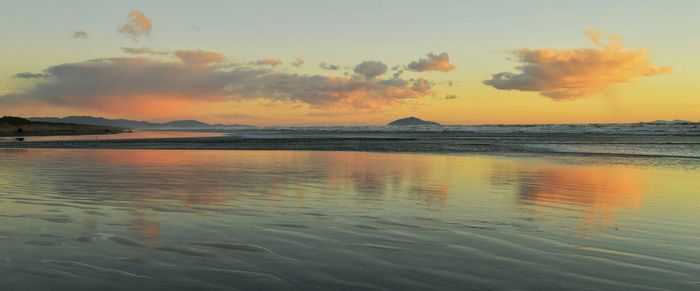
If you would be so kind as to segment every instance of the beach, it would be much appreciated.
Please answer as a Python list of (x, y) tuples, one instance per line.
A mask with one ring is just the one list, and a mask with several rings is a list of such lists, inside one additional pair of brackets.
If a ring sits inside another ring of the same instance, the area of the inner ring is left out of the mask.
[(14, 290), (43, 288), (123, 290), (146, 289), (191, 290), (212, 289), (319, 290), (411, 290), (564, 289), (689, 290), (697, 288), (700, 256), (697, 243), (700, 200), (700, 170), (691, 164), (654, 162), (660, 158), (616, 158), (559, 155), (538, 157), (420, 153), (380, 153), (323, 151), (119, 150), (69, 149), (0, 149), (0, 214), (5, 222), (0, 228), (0, 252), (1, 286)]
[(308, 0), (286, 1), (93, 1), (9, 0), (0, 9), (0, 172), (0, 291), (158, 291), (313, 291), (621, 290), (678, 291), (700, 290), (700, 100), (698, 96), (700, 1), (330, 1)]

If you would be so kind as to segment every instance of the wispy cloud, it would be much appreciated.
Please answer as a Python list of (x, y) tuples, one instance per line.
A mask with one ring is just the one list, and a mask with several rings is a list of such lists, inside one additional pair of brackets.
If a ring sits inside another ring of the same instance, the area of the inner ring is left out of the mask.
[(262, 59), (250, 62), (249, 64), (251, 65), (264, 66), (268, 66), (275, 67), (281, 65), (282, 63), (279, 59), (271, 58), (264, 58), (266, 59)]
[(136, 41), (141, 37), (149, 36), (151, 34), (152, 26), (152, 21), (142, 12), (138, 10), (134, 9), (129, 14), (127, 18), (127, 23), (121, 26), (118, 31), (128, 35)]
[(318, 66), (321, 68), (325, 70), (341, 70), (342, 68), (340, 65), (336, 64), (328, 64), (324, 62), (323, 62)]
[(24, 73), (19, 73), (14, 76), (15, 78), (22, 79), (34, 79), (46, 77), (42, 73), (38, 73), (22, 72)]
[(493, 75), (492, 78), (482, 83), (503, 90), (513, 90), (538, 92), (543, 96), (556, 100), (562, 100), (580, 98), (600, 93), (605, 91), (612, 86), (631, 82), (640, 77), (657, 75), (672, 71), (670, 67), (653, 67), (649, 60), (649, 51), (645, 49), (633, 50), (624, 49), (622, 40), (617, 36), (613, 34), (604, 39), (600, 32), (589, 29), (586, 33), (597, 47), (581, 49), (521, 49), (513, 52), (521, 65), (515, 68), (518, 72), (501, 72)]
[(432, 53), (428, 53), (426, 58), (421, 58), (417, 61), (412, 62), (407, 65), (408, 70), (419, 72), (432, 71), (448, 72), (456, 68), (454, 65), (450, 63), (449, 57), (447, 53), (442, 53), (438, 55)]
[(75, 31), (71, 36), (72, 38), (79, 39), (88, 39), (88, 33), (84, 31)]
[(151, 48), (147, 47), (136, 47), (132, 48), (128, 47), (121, 47), (121, 49), (124, 53), (128, 54), (137, 55), (169, 55), (173, 53), (168, 51), (155, 50)]
[(291, 65), (298, 68), (301, 67), (305, 63), (303, 59), (299, 58), (296, 58), (295, 61), (292, 62)]

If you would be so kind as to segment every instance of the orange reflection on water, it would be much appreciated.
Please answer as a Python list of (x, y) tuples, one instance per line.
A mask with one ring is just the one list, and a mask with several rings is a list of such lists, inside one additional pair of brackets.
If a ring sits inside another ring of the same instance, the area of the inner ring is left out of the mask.
[(409, 198), (422, 201), (430, 205), (436, 204), (443, 206), (449, 195), (450, 188), (446, 177), (449, 171), (443, 172), (443, 168), (438, 164), (446, 157), (440, 156), (401, 154), (384, 154), (349, 152), (328, 152), (315, 154), (311, 157), (326, 165), (324, 171), (327, 176), (325, 181), (327, 185), (340, 191), (351, 189), (359, 195), (369, 198), (376, 198), (384, 196), (388, 193), (399, 193), (409, 195)]
[(120, 165), (140, 167), (167, 166), (198, 165), (205, 165), (216, 166), (217, 162), (222, 162), (221, 152), (215, 151), (201, 151), (197, 152), (189, 151), (148, 150), (114, 150), (108, 149), (102, 150), (92, 155), (94, 159), (102, 164), (108, 164), (114, 166)]
[(134, 211), (134, 218), (132, 221), (131, 231), (135, 237), (146, 245), (153, 246), (157, 244), (157, 239), (160, 234), (160, 224), (154, 215), (142, 209), (138, 209)]
[[(221, 205), (228, 202), (228, 194), (224, 189), (222, 181), (211, 181), (192, 176), (191, 171), (201, 174), (211, 172), (222, 167), (226, 163), (220, 152), (208, 151), (193, 152), (189, 151), (135, 150), (128, 151), (114, 150), (100, 150), (90, 158), (102, 166), (106, 165), (112, 168), (125, 168), (127, 173), (142, 173), (146, 176), (136, 176), (130, 177), (134, 185), (138, 186), (142, 178), (150, 183), (154, 180), (167, 179), (168, 182), (161, 185), (167, 188), (167, 192), (157, 192), (143, 191), (138, 197), (134, 197), (134, 201), (145, 203), (149, 200), (167, 199), (179, 201), (182, 206), (189, 207), (196, 205)], [(181, 169), (186, 169), (186, 173)]]
[(521, 167), (513, 172), (501, 172), (497, 175), (515, 176), (518, 201), (521, 204), (538, 206), (536, 210), (541, 214), (548, 214), (550, 210), (571, 210), (579, 212), (579, 216), (587, 226), (611, 226), (613, 219), (623, 214), (625, 210), (640, 210), (648, 185), (639, 173), (632, 168), (612, 165), (595, 165), (591, 166), (573, 165), (533, 165), (526, 168)]

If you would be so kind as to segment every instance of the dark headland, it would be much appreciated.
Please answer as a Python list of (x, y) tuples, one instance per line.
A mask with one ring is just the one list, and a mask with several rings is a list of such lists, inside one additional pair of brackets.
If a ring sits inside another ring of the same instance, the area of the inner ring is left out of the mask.
[(124, 128), (108, 126), (86, 125), (66, 123), (35, 122), (24, 118), (5, 116), (0, 119), (0, 137), (17, 136), (17, 137), (26, 136), (38, 136), (61, 135), (82, 135), (105, 134), (111, 134), (120, 133), (126, 131)]
[(389, 123), (388, 126), (440, 126), (440, 124), (436, 122), (428, 121), (423, 120), (415, 117), (409, 117), (407, 118), (399, 119)]

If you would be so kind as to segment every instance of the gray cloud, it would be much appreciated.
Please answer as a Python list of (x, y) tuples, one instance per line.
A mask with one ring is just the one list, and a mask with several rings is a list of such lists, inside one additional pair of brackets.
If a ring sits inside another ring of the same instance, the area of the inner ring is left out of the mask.
[(32, 100), (61, 105), (92, 106), (109, 99), (122, 98), (139, 95), (157, 95), (190, 96), (184, 98), (208, 98), (221, 94), (223, 89), (231, 82), (241, 82), (248, 78), (264, 73), (264, 71), (257, 70), (230, 72), (222, 72), (183, 65), (178, 62), (159, 62), (141, 58), (111, 58), (91, 60), (84, 62), (63, 64), (50, 67), (42, 73), (52, 81), (38, 83), (32, 88), (24, 92), (13, 94), (15, 100)]
[(449, 62), (449, 57), (447, 53), (442, 53), (438, 55), (432, 53), (428, 53), (426, 58), (422, 58), (417, 61), (412, 62), (407, 65), (407, 69), (418, 72), (431, 71), (436, 71), (447, 72), (455, 69), (455, 66)]
[(453, 94), (449, 94), (445, 96), (445, 99), (450, 100), (454, 99), (458, 99), (460, 97), (458, 96)]
[(305, 63), (303, 59), (299, 58), (296, 58), (296, 60), (290, 64), (293, 64), (291, 65), (298, 68), (302, 66)]
[(31, 79), (44, 78), (45, 76), (44, 74), (40, 73), (22, 72), (24, 73), (19, 73), (14, 76), (15, 78), (22, 79)]
[(132, 48), (128, 47), (121, 47), (121, 49), (124, 53), (128, 54), (137, 55), (170, 55), (171, 53), (172, 52), (165, 51), (161, 51), (155, 50), (151, 48), (145, 47)]
[(88, 33), (84, 31), (75, 31), (71, 36), (72, 38), (81, 39), (87, 39), (88, 37)]
[(327, 64), (322, 62), (319, 66), (321, 68), (327, 70), (340, 70), (343, 68), (339, 65), (335, 64)]
[(387, 65), (379, 61), (366, 61), (357, 65), (354, 69), (355, 73), (363, 76), (368, 79), (372, 79), (378, 76), (382, 75), (386, 73), (388, 69)]
[(268, 66), (275, 67), (281, 65), (282, 62), (278, 59), (272, 58), (264, 58), (266, 59), (262, 59), (250, 62), (249, 64), (251, 65), (264, 66)]
[(421, 78), (420, 78), (413, 81), (412, 89), (415, 91), (420, 92), (427, 92), (431, 89), (431, 85), (430, 82), (425, 79)]
[(156, 98), (180, 100), (191, 102), (238, 100), (260, 98), (271, 100), (301, 102), (316, 107), (336, 107), (360, 109), (378, 108), (390, 104), (399, 103), (403, 100), (419, 98), (429, 94), (430, 83), (422, 78), (411, 82), (400, 79), (386, 79), (289, 74), (262, 69), (239, 67), (228, 70), (222, 70), (212, 66), (202, 66), (198, 64), (210, 64), (209, 59), (202, 62), (198, 59), (194, 61), (166, 62), (143, 58), (109, 58), (57, 65), (46, 69), (43, 73), (34, 75), (47, 77), (46, 81), (36, 83), (33, 88), (0, 97), (0, 103), (40, 102), (66, 106), (95, 108), (108, 111), (113, 104), (127, 104), (127, 106), (138, 106), (137, 98)]

